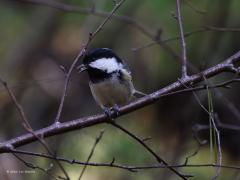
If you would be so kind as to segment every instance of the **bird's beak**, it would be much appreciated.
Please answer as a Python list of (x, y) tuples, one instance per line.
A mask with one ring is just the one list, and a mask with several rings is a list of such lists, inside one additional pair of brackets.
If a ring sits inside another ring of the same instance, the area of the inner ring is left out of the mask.
[(83, 64), (82, 64), (78, 66), (77, 69), (78, 73), (80, 73), (86, 70), (87, 70), (87, 66)]

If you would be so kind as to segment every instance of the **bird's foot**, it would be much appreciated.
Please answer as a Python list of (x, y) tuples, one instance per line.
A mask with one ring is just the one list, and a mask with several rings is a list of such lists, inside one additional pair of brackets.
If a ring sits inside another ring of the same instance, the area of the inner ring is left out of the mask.
[(113, 120), (111, 109), (111, 108), (104, 107), (103, 110), (105, 114), (108, 118), (108, 119)]
[(103, 108), (104, 112), (109, 119), (113, 121), (119, 114), (119, 108), (117, 104), (113, 105), (115, 106), (109, 108), (107, 107)]
[(120, 115), (119, 114), (120, 109), (118, 105), (117, 104), (113, 104), (115, 105), (111, 108), (112, 110), (115, 115), (116, 116)]

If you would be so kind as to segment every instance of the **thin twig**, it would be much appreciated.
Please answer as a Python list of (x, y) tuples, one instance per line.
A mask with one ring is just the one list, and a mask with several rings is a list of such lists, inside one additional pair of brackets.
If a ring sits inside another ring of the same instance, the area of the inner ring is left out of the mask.
[[(213, 116), (214, 113), (212, 99), (211, 92), (208, 87), (208, 82), (206, 78), (204, 76), (204, 79), (207, 85), (206, 84), (206, 88), (208, 95), (208, 100), (209, 112), (208, 110), (210, 124), (214, 125), (213, 126), (213, 128), (217, 135), (217, 139), (216, 142), (217, 140), (218, 151), (218, 155), (217, 164), (220, 165), (222, 164), (222, 151), (221, 147), (220, 132), (217, 127), (215, 121), (214, 117)], [(219, 176), (221, 168), (217, 168), (216, 173), (214, 177), (211, 179), (217, 179), (218, 175)], [(211, 133), (211, 128), (210, 131)]]
[[(18, 102), (15, 96), (11, 90), (8, 86), (6, 81), (5, 81), (0, 78), (0, 81), (6, 89), (9, 95), (13, 101), (17, 108), (21, 116), (23, 123), (23, 127), (37, 139), (47, 151), (49, 154), (53, 155), (53, 153), (45, 141), (35, 133), (30, 124), (26, 116), (22, 107)], [(59, 166), (62, 171), (68, 180), (69, 178), (68, 174), (64, 168), (58, 160), (56, 160), (56, 162)]]
[[(104, 132), (104, 130), (102, 130), (99, 135), (96, 139), (93, 146), (87, 159), (86, 164), (89, 163), (90, 160), (94, 153), (95, 149), (97, 145), (101, 140), (103, 136)], [(79, 180), (81, 180), (82, 177), (85, 171), (86, 171), (87, 165), (84, 165), (83, 169), (82, 170), (78, 179)]]
[[(161, 39), (155, 38), (157, 37), (156, 34), (159, 34), (152, 31), (152, 28), (147, 28), (141, 23), (135, 19), (131, 17), (122, 15), (113, 15), (112, 18), (120, 21), (130, 25), (138, 30), (146, 36), (152, 40), (155, 41), (165, 50), (175, 59), (177, 60), (181, 60), (181, 57), (169, 46), (165, 43), (162, 42)], [(95, 9), (87, 8), (80, 8), (73, 5), (70, 5), (55, 1), (51, 0), (26, 0), (23, 2), (27, 2), (38, 5), (41, 5), (54, 8), (67, 12), (74, 12), (82, 14), (90, 14), (101, 17), (105, 18), (109, 16), (110, 13), (101, 11), (96, 11)], [(189, 63), (188, 62), (188, 66), (192, 68), (194, 67)]]
[[(207, 104), (209, 105), (209, 109), (208, 111), (206, 107), (205, 109), (205, 107), (201, 102), (199, 98), (195, 92), (194, 91), (192, 92), (195, 98), (202, 109), (208, 114), (210, 119), (210, 123), (209, 128), (210, 126), (210, 134), (211, 133), (211, 127), (212, 129), (211, 124), (213, 124), (214, 131), (216, 132), (217, 136), (218, 152), (218, 162), (217, 162), (220, 166), (222, 162), (222, 153), (220, 139), (220, 133), (215, 123), (213, 116), (212, 117), (213, 112), (212, 108), (212, 103)], [(208, 98), (209, 102), (211, 101), (209, 93), (210, 93), (208, 86), (208, 82), (205, 76), (203, 75), (204, 80), (206, 83), (206, 89), (208, 94)], [(219, 175), (220, 171), (220, 167), (219, 169), (218, 167), (215, 175), (213, 178), (214, 179), (216, 179)], [(187, 89), (188, 87), (188, 86), (184, 84), (183, 84)], [(211, 134), (210, 135), (210, 141), (211, 139), (212, 141), (212, 138)], [(212, 147), (209, 148), (212, 149)], [(211, 143), (210, 146), (212, 145)]]
[[(37, 139), (45, 149), (48, 153), (49, 154), (53, 156), (54, 154), (54, 153), (50, 147), (48, 145), (41, 135), (40, 136), (36, 134), (32, 128), (30, 127), (25, 126), (25, 129), (29, 132), (34, 136), (37, 138)], [(55, 160), (56, 164), (57, 163), (61, 170), (64, 174), (65, 175), (67, 180), (70, 180), (70, 178), (67, 172), (61, 163), (56, 159)]]
[(190, 1), (191, 0), (185, 0), (186, 4), (195, 12), (202, 15), (206, 13), (206, 11), (201, 10), (194, 6)]
[[(219, 33), (227, 32), (238, 33), (240, 32), (240, 28), (221, 27), (218, 27), (207, 25), (203, 25), (205, 26), (201, 27), (198, 29), (185, 33), (184, 32), (184, 37), (187, 38), (193, 35), (200, 34), (198, 33), (213, 32), (221, 32)], [(132, 51), (137, 52), (135, 51), (139, 51), (143, 49), (151, 47), (151, 46), (159, 44), (157, 41), (153, 41), (139, 47), (133, 48), (132, 47)], [(180, 35), (175, 37), (172, 37), (164, 39), (160, 42), (167, 44), (165, 43), (168, 43), (181, 39)]]
[(25, 161), (25, 160), (16, 154), (14, 153), (12, 153), (15, 157), (27, 167), (31, 168), (32, 169), (37, 169), (47, 174), (48, 175), (52, 178), (56, 180), (58, 180), (58, 178), (58, 177), (61, 178), (62, 180), (63, 178), (58, 176), (57, 178), (56, 176), (55, 176), (48, 172), (48, 170), (33, 164)]
[[(224, 61), (212, 67), (205, 70), (198, 74), (191, 75), (185, 80), (181, 83), (177, 81), (154, 92), (144, 97), (138, 99), (120, 108), (118, 115), (119, 116), (129, 113), (146, 106), (152, 104), (164, 96), (165, 94), (180, 90), (185, 88), (184, 84), (189, 84), (194, 85), (199, 82), (203, 81), (203, 75), (208, 78), (215, 76), (224, 72), (231, 72), (236, 73), (237, 69), (233, 66), (233, 62), (234, 63), (240, 62), (240, 51), (236, 52), (236, 53), (229, 57)], [(79, 129), (84, 128), (98, 124), (108, 122), (108, 117), (104, 114), (92, 115), (94, 116), (85, 117), (62, 123), (58, 125), (55, 124), (42, 129), (36, 130), (34, 134), (40, 134), (45, 137), (49, 137), (55, 135)], [(28, 133), (11, 139), (0, 144), (0, 153), (8, 152), (10, 146), (15, 147), (13, 148), (19, 147), (37, 140), (38, 139), (31, 134), (32, 133)]]
[(197, 155), (200, 150), (201, 147), (207, 143), (207, 141), (200, 141), (200, 140), (196, 134), (196, 133), (197, 132), (193, 131), (194, 132), (193, 137), (196, 142), (197, 142), (197, 146), (196, 150), (185, 158), (185, 160), (184, 164), (186, 164), (187, 165), (189, 161), (189, 159)]
[(183, 79), (188, 77), (187, 72), (187, 60), (186, 49), (186, 45), (184, 36), (183, 25), (181, 11), (181, 0), (176, 0), (176, 17), (178, 24), (180, 33), (181, 50), (182, 69), (182, 74), (181, 78)]
[[(135, 18), (123, 15), (119, 15), (113, 14), (112, 18), (119, 21), (123, 22), (126, 24), (130, 25), (134, 28), (135, 28), (149, 38), (155, 42), (173, 57), (173, 59), (177, 60), (181, 60), (181, 57), (169, 46), (163, 41), (160, 39), (156, 38), (156, 33), (152, 32), (152, 28), (148, 28), (140, 22), (137, 20)], [(88, 8), (84, 8), (78, 7), (74, 5), (66, 4), (58, 1), (50, 0), (22, 0), (23, 2), (27, 2), (32, 4), (45, 6), (57, 9), (65, 12), (83, 14), (89, 14), (104, 18), (106, 18), (110, 14), (109, 12), (99, 11), (95, 10), (97, 9)], [(189, 62), (187, 62), (187, 66), (194, 72), (198, 72), (198, 70), (194, 65)], [(234, 32), (240, 31), (239, 27), (235, 29), (233, 28), (223, 28), (227, 31)], [(214, 27), (213, 29), (209, 28), (205, 27), (203, 27), (203, 29), (214, 30)], [(219, 33), (222, 29), (216, 28), (215, 27), (216, 32), (220, 29)]]
[(70, 164), (75, 164), (87, 166), (100, 167), (109, 167), (122, 169), (127, 170), (131, 172), (135, 172), (139, 170), (150, 169), (154, 169), (161, 168), (163, 169), (171, 167), (175, 168), (194, 167), (213, 167), (217, 168), (219, 167), (223, 168), (240, 170), (240, 166), (226, 165), (221, 165), (221, 166), (214, 164), (209, 163), (205, 164), (186, 164), (186, 163), (175, 165), (171, 165), (167, 166), (163, 164), (155, 164), (139, 166), (133, 165), (127, 165), (117, 164), (116, 165), (115, 160), (110, 162), (111, 163), (105, 163), (87, 162), (89, 163), (78, 161), (80, 160), (62, 158), (62, 157), (48, 155), (46, 154), (33, 152), (20, 150), (12, 149), (9, 153), (19, 154), (24, 155), (33, 156), (50, 159), (56, 159), (63, 162)]
[[(208, 104), (209, 108), (209, 110), (202, 104), (199, 98), (195, 92), (194, 91), (192, 92), (196, 100), (202, 109), (208, 114), (210, 120), (210, 125), (213, 124), (213, 128), (217, 135), (218, 154), (218, 164), (221, 165), (222, 161), (222, 154), (221, 145), (220, 136), (220, 132), (217, 127), (215, 123), (215, 121), (213, 115), (212, 103), (210, 103)], [(208, 102), (212, 102), (211, 101), (210, 97), (211, 98), (209, 93), (210, 93), (208, 82), (205, 76), (203, 74), (203, 78), (206, 84), (205, 86), (208, 94)], [(215, 176), (212, 178), (215, 179), (219, 176), (220, 171), (220, 167), (219, 169), (218, 167)], [(227, 83), (231, 81), (232, 80), (221, 83), (219, 84), (225, 86), (226, 86)], [(183, 84), (187, 89), (188, 87), (188, 86), (184, 84)], [(210, 127), (210, 133), (211, 131), (211, 125)], [(236, 80), (239, 81), (239, 79)], [(211, 147), (210, 149), (212, 149)], [(210, 137), (211, 139), (211, 136)]]
[(15, 104), (18, 111), (22, 119), (24, 124), (29, 127), (30, 127), (30, 125), (24, 112), (22, 107), (21, 106), (18, 102), (15, 96), (11, 90), (8, 86), (7, 82), (3, 80), (0, 78), (0, 81), (7, 91), (7, 92), (14, 103)]
[(204, 28), (209, 31), (224, 32), (240, 32), (240, 28), (225, 27), (218, 27), (209, 25), (205, 25)]
[(84, 56), (87, 49), (89, 45), (93, 39), (102, 29), (106, 23), (110, 20), (113, 15), (117, 10), (125, 1), (126, 0), (121, 0), (120, 2), (116, 3), (114, 8), (113, 9), (110, 13), (98, 27), (94, 32), (89, 34), (89, 36), (88, 40), (83, 46), (76, 58), (74, 60), (69, 69), (69, 70), (66, 75), (66, 78), (64, 86), (63, 92), (60, 103), (58, 110), (57, 115), (55, 119), (55, 123), (59, 123), (60, 118), (62, 113), (64, 102), (67, 95), (68, 87), (71, 75), (73, 70), (76, 66), (77, 62), (78, 64), (79, 59)]
[[(111, 121), (109, 123), (115, 127), (119, 129), (134, 139), (140, 144), (151, 154), (152, 154), (153, 158), (154, 156), (155, 158), (158, 162), (158, 163), (163, 164), (167, 166), (168, 166), (168, 163), (156, 154), (147, 144), (135, 135), (129, 131), (113, 121), (109, 120)], [(182, 174), (173, 168), (171, 167), (169, 167), (169, 171), (170, 170), (173, 172), (181, 178), (183, 179), (187, 179), (187, 176)]]
[[(182, 93), (191, 92), (199, 91), (201, 90), (205, 90), (207, 88), (206, 85), (202, 85), (195, 87), (189, 87), (183, 84), (183, 87), (184, 85), (185, 89), (183, 89), (175, 91), (168, 93), (162, 95), (161, 97), (164, 97), (172, 95), (178, 95)], [(240, 82), (240, 78), (233, 78), (235, 79), (228, 80), (214, 85), (208, 86), (209, 89), (222, 88), (230, 88), (229, 84), (235, 83), (239, 83)]]
[[(240, 126), (232, 124), (218, 123), (220, 122), (216, 123), (217, 127), (225, 130), (240, 131)], [(195, 126), (194, 124), (193, 130), (197, 132), (204, 130), (208, 130), (210, 128), (209, 125), (201, 124), (196, 124)]]

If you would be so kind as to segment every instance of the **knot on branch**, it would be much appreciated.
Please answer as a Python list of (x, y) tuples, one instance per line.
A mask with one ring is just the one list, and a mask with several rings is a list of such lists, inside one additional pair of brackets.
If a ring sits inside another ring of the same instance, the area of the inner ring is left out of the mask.
[(228, 71), (238, 74), (240, 73), (240, 65), (237, 65), (237, 63), (231, 63), (233, 64), (228, 64), (226, 68), (227, 68)]
[(11, 152), (14, 148), (15, 147), (11, 144), (7, 143), (6, 144), (4, 143), (0, 143), (0, 153), (7, 152)]

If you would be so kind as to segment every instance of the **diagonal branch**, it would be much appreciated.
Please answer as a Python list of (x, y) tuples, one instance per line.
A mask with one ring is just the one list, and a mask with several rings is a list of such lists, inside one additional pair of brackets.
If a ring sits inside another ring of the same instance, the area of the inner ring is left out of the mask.
[(36, 165), (33, 164), (26, 161), (22, 158), (16, 154), (14, 152), (13, 154), (14, 156), (27, 167), (33, 169), (37, 169), (45, 173), (50, 177), (53, 179), (58, 180), (60, 179), (58, 178), (64, 179), (64, 178), (59, 176), (57, 177), (53, 175), (48, 172), (48, 169), (45, 169)]
[[(154, 103), (166, 94), (172, 92), (186, 88), (183, 84), (189, 84), (194, 85), (203, 80), (203, 74), (207, 79), (223, 72), (232, 72), (236, 73), (237, 69), (234, 67), (234, 63), (240, 62), (240, 50), (236, 53), (224, 61), (200, 73), (189, 76), (189, 78), (181, 82), (177, 81), (150, 94), (146, 96), (128, 104), (128, 105), (121, 107), (119, 112), (119, 116), (126, 114)], [(40, 134), (44, 137), (48, 137), (87, 127), (102, 123), (108, 122), (108, 118), (104, 114), (92, 115), (94, 116), (85, 117), (62, 123), (58, 125), (54, 124), (45, 128), (34, 131), (36, 135), (40, 135)], [(28, 133), (9, 140), (4, 142), (0, 143), (0, 153), (7, 152), (11, 149), (11, 146), (15, 148), (25, 145), (37, 140), (31, 133)]]
[(70, 69), (69, 70), (66, 75), (66, 78), (63, 91), (63, 94), (61, 98), (60, 104), (58, 110), (57, 115), (54, 122), (58, 124), (61, 116), (65, 99), (67, 95), (67, 92), (70, 79), (72, 72), (79, 60), (80, 59), (84, 56), (87, 49), (89, 45), (93, 39), (97, 34), (98, 33), (102, 30), (105, 24), (110, 20), (113, 15), (117, 10), (125, 1), (126, 0), (121, 0), (120, 2), (116, 3), (114, 8), (113, 9), (110, 13), (98, 27), (94, 32), (89, 34), (89, 38), (88, 40), (83, 46), (79, 53), (76, 57), (71, 65)]
[[(16, 97), (13, 92), (12, 92), (8, 86), (6, 81), (5, 81), (0, 78), (0, 81), (6, 89), (9, 95), (13, 101), (17, 108), (21, 116), (23, 122), (22, 124), (25, 129), (35, 137), (37, 138), (37, 139), (50, 155), (52, 155), (54, 154), (51, 149), (40, 135), (36, 135), (29, 122), (28, 121), (27, 116), (26, 116), (22, 107), (19, 102), (18, 102)], [(67, 180), (71, 180), (70, 179), (67, 172), (62, 165), (56, 158), (55, 160), (56, 162), (66, 177)], [(19, 160), (20, 158), (15, 155)]]
[[(166, 166), (168, 166), (168, 163), (155, 153), (145, 142), (138, 138), (138, 137), (127, 130), (113, 121), (109, 120), (111, 121), (110, 124), (119, 129), (134, 139), (139, 143), (151, 154), (152, 154), (153, 158), (154, 156), (155, 158), (158, 162), (158, 163), (163, 164)], [(187, 178), (187, 176), (182, 174), (173, 168), (171, 167), (169, 167), (169, 171), (170, 170), (176, 174), (181, 178), (186, 180)]]
[(88, 164), (90, 160), (94, 153), (95, 149), (97, 145), (101, 140), (103, 136), (104, 132), (104, 130), (101, 130), (99, 135), (96, 139), (92, 148), (86, 162), (86, 166), (85, 164), (82, 170), (78, 179), (78, 180), (82, 180), (80, 179), (83, 177), (84, 171), (85, 173), (87, 166), (87, 162)]
[[(142, 24), (142, 23), (135, 19), (135, 18), (123, 15), (119, 15), (113, 14), (111, 18), (125, 23), (126, 24), (130, 25), (142, 33), (147, 37), (154, 41), (158, 44), (171, 55), (174, 59), (178, 60), (182, 59), (181, 58), (173, 49), (160, 39), (156, 37), (156, 33), (152, 31), (152, 28), (148, 28)], [(85, 14), (89, 14), (104, 18), (108, 17), (110, 13), (108, 12), (100, 11), (90, 8), (83, 8), (72, 5), (67, 4), (55, 1), (56, 0), (22, 0), (22, 2), (25, 2), (37, 5), (40, 5), (57, 9), (63, 11), (73, 13)], [(189, 67), (193, 68), (193, 67), (189, 62), (188, 65)]]

